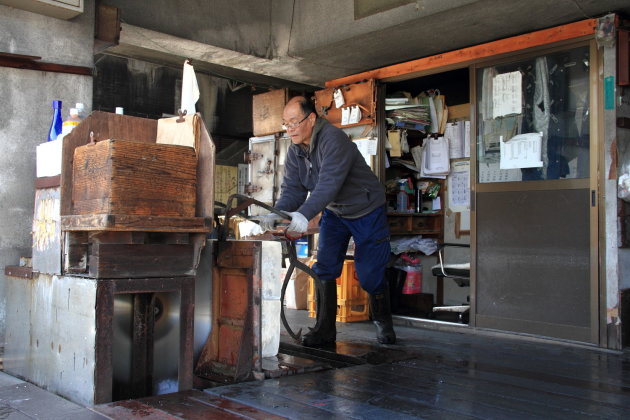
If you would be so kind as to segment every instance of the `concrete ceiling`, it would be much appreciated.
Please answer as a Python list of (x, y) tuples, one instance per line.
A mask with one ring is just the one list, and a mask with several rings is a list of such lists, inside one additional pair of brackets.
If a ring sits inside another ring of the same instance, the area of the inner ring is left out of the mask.
[[(134, 58), (179, 67), (185, 58), (191, 58), (196, 70), (256, 85), (286, 87), (322, 86), (325, 81), (393, 64), (494, 40), (615, 12), (630, 17), (630, 1), (626, 0), (424, 0), (412, 1), (366, 17), (356, 18), (352, 1), (324, 0), (303, 2), (286, 0), (260, 0), (261, 10), (245, 13), (247, 20), (238, 11), (240, 6), (251, 3), (234, 1), (212, 11), (215, 21), (205, 24), (201, 15), (185, 15), (187, 27), (182, 27), (183, 16), (178, 26), (168, 25), (169, 10), (162, 10), (147, 17), (134, 1), (110, 1), (121, 10), (123, 21), (119, 45), (107, 49), (105, 53)], [(168, 9), (175, 1), (153, 2), (155, 8)], [(170, 8), (170, 19), (177, 15), (179, 8)]]

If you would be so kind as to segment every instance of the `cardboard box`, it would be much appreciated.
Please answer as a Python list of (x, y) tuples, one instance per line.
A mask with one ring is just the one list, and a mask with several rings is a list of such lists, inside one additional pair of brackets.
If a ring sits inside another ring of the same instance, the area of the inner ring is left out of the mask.
[(74, 215), (105, 214), (182, 217), (194, 217), (196, 204), (196, 177), (197, 159), (193, 147), (109, 139), (75, 148), (74, 152), (72, 182), (72, 211)]

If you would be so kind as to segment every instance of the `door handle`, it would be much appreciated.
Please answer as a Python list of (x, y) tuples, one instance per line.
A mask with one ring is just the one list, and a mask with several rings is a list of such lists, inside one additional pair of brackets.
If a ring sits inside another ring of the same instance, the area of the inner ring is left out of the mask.
[(596, 192), (597, 191), (593, 190), (591, 192), (591, 205), (592, 207), (596, 207)]

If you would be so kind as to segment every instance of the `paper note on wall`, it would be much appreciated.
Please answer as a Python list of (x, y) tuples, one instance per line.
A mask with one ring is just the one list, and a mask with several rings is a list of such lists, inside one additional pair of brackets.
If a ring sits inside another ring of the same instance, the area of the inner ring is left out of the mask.
[(447, 123), (444, 135), (448, 140), (449, 144), (449, 159), (458, 159), (464, 157), (464, 132), (463, 134), (464, 123)]
[(500, 74), (494, 77), (492, 86), (493, 112), (493, 118), (516, 114), (521, 114), (522, 110), (522, 74), (518, 71)]
[(367, 164), (372, 168), (372, 156), (376, 155), (377, 151), (377, 138), (364, 138), (360, 139), (356, 139), (352, 141), (356, 144), (359, 151), (364, 158)]
[(470, 121), (465, 121), (464, 124), (464, 157), (470, 157)]
[(537, 167), (542, 167), (543, 163), (541, 159), (541, 153), (542, 133), (527, 133), (515, 136), (507, 141), (500, 140), (500, 169), (530, 168)]

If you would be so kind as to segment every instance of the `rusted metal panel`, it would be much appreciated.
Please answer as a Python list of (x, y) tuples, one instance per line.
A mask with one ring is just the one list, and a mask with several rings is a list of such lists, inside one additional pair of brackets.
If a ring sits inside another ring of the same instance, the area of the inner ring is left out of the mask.
[(239, 269), (223, 269), (220, 274), (222, 279), (221, 284), (220, 315), (222, 319), (228, 318), (235, 321), (241, 321), (241, 326), (247, 311), (249, 302), (248, 293), (251, 283), (248, 278), (248, 274), (247, 270)]
[(33, 270), (31, 267), (13, 266), (5, 266), (5, 276), (20, 278), (31, 279), (33, 278)]
[(217, 264), (219, 267), (230, 268), (249, 268), (253, 267), (255, 253), (257, 248), (253, 246), (253, 242), (247, 241), (231, 241), (227, 242), (218, 242), (219, 252), (217, 259)]
[(256, 355), (258, 350), (254, 332), (259, 330), (258, 323), (254, 329), (252, 313), (260, 313), (260, 299), (254, 299), (254, 285), (258, 284), (252, 270), (260, 261), (261, 243), (252, 241), (221, 242), (216, 266), (213, 272), (213, 309), (211, 334), (202, 350), (195, 369), (197, 375), (215, 380), (219, 377), (224, 377), (228, 381), (244, 380), (252, 377), (254, 367), (259, 359)]

